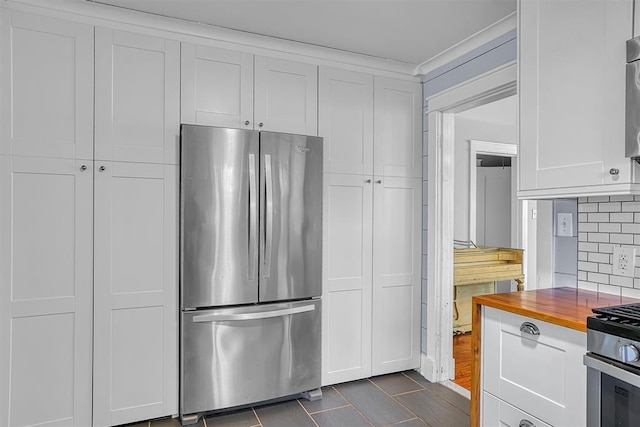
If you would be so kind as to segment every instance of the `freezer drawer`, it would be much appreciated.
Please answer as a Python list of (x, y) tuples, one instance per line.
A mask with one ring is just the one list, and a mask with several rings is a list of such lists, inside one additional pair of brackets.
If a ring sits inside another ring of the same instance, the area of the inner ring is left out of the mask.
[(182, 313), (181, 376), (181, 416), (242, 405), (295, 394), (321, 387), (321, 299), (304, 301), (186, 312)]

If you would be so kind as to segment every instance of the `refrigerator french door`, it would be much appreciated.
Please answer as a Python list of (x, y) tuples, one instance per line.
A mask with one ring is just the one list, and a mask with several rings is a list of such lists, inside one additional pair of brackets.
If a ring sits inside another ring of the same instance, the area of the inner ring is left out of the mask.
[(320, 388), (320, 347), (322, 223), (322, 139), (317, 137), (190, 125), (183, 125), (181, 147), (181, 413), (183, 421), (196, 420), (191, 414), (244, 405)]

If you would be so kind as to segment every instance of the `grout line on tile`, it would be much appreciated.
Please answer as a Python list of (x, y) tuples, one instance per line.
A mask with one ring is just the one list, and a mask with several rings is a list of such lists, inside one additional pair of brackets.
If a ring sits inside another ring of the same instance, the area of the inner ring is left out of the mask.
[[(376, 384), (369, 378), (369, 382), (379, 389), (386, 395), (399, 405), (409, 412), (409, 414), (411, 414), (415, 417), (409, 418), (412, 419), (416, 417), (418, 417), (419, 418), (417, 414), (416, 414), (399, 401)], [(401, 422), (408, 421), (410, 419), (406, 419), (406, 420), (399, 421)], [(421, 390), (416, 390), (419, 391), (423, 391)]]
[(306, 411), (311, 415), (326, 412), (331, 411), (336, 409), (340, 409), (354, 406), (352, 405), (347, 402), (348, 404), (331, 408), (324, 409), (312, 412), (310, 412)]
[(299, 399), (296, 399), (296, 401), (303, 410), (311, 420), (314, 424), (317, 427), (319, 427), (315, 420), (302, 404)]
[(263, 425), (255, 409), (256, 408), (252, 406), (251, 408), (258, 422), (260, 427), (263, 427)]
[[(424, 390), (426, 390), (426, 387), (425, 387), (417, 381), (412, 378), (409, 376), (404, 373), (406, 372), (402, 372), (402, 376), (403, 374), (404, 376), (412, 381), (422, 388)], [(417, 372), (416, 370), (415, 372)]]
[(348, 407), (349, 405), (368, 422), (371, 426), (375, 426), (375, 424), (367, 417), (348, 399), (336, 388), (334, 387), (335, 390), (345, 401), (349, 403)]

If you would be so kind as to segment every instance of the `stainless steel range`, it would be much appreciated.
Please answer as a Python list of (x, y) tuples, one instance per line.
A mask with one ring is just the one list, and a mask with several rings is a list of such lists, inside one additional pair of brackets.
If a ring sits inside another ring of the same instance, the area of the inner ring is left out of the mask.
[(587, 426), (615, 426), (619, 427), (640, 425), (640, 303), (592, 309), (596, 315), (587, 319), (587, 353), (584, 357), (584, 363), (587, 367)]

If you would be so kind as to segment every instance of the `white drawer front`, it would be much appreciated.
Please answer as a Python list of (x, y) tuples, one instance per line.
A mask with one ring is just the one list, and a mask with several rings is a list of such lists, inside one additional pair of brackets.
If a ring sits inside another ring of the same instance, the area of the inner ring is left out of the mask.
[[(519, 408), (553, 425), (585, 425), (586, 382), (586, 370), (582, 362), (582, 357), (586, 351), (586, 334), (582, 332), (499, 310), (485, 307), (483, 327), (483, 389)], [(532, 323), (539, 330), (539, 336), (519, 331), (524, 322)]]
[(484, 391), (483, 397), (482, 426), (491, 427), (495, 426), (508, 427), (519, 427), (523, 422), (527, 421), (531, 424), (523, 424), (533, 427), (550, 427), (550, 425), (530, 415)]

